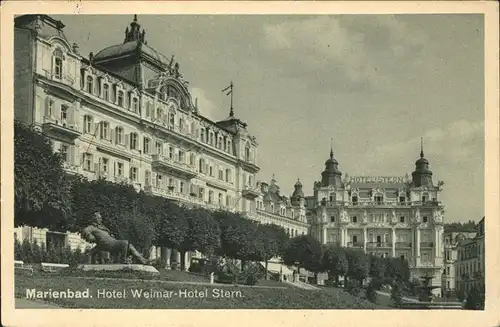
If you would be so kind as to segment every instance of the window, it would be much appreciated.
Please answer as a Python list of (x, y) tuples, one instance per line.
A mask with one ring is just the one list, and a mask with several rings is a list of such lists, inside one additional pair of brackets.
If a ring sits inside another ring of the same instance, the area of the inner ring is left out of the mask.
[(357, 243), (357, 235), (352, 235), (352, 241), (353, 243)]
[(427, 200), (428, 199), (427, 194), (423, 194), (422, 197), (422, 201), (424, 204)]
[(93, 133), (92, 128), (92, 122), (93, 120), (91, 116), (87, 115), (85, 115), (84, 118), (84, 132), (87, 133), (91, 134)]
[(212, 176), (213, 176), (213, 168), (210, 164), (209, 169), (209, 175)]
[(228, 206), (229, 208), (230, 204), (230, 196), (226, 196), (226, 206)]
[(219, 205), (223, 205), (223, 196), (220, 192), (218, 195), (218, 203)]
[(60, 49), (56, 49), (53, 54), (54, 58), (54, 70), (53, 74), (54, 78), (59, 79), (63, 78), (62, 77), (63, 59), (63, 54), (61, 50)]
[(331, 220), (331, 222), (335, 222), (335, 216), (332, 215), (330, 218)]
[(155, 184), (157, 185), (154, 185), (158, 188), (161, 188), (162, 182), (162, 176), (161, 174), (157, 174), (156, 177)]
[(54, 103), (54, 101), (53, 100), (49, 98), (47, 101), (46, 115), (47, 117), (51, 117), (53, 113)]
[(203, 200), (204, 198), (204, 188), (200, 187), (198, 190), (199, 192), (199, 198)]
[(405, 197), (400, 196), (399, 199), (400, 203), (403, 204), (405, 203)]
[(161, 143), (157, 141), (155, 145), (156, 154), (162, 155), (162, 145)]
[(401, 260), (405, 260), (405, 255), (404, 254), (400, 256)]
[(109, 160), (106, 158), (101, 158), (100, 169), (102, 172), (107, 173), (108, 171), (109, 164)]
[(377, 195), (374, 197), (374, 201), (378, 204), (382, 204), (383, 200), (383, 197), (381, 195)]
[(61, 144), (60, 149), (60, 153), (62, 158), (64, 162), (68, 162), (69, 156), (68, 154), (69, 150), (69, 146), (65, 144)]
[(446, 267), (446, 275), (450, 275), (450, 267)]
[(405, 222), (405, 217), (404, 216), (400, 216), (400, 222), (403, 223)]
[(180, 185), (180, 193), (184, 193), (184, 183), (182, 180), (179, 185)]
[(171, 146), (169, 146), (169, 158), (172, 159), (173, 159), (174, 155), (174, 148)]
[(428, 217), (426, 216), (423, 217), (423, 222), (426, 223), (427, 223), (428, 219)]
[(84, 170), (88, 171), (92, 171), (92, 165), (93, 161), (92, 158), (92, 154), (86, 153), (84, 153), (83, 156)]
[(169, 125), (172, 127), (174, 127), (175, 123), (175, 114), (173, 113), (169, 113)]
[(120, 162), (117, 162), (116, 165), (116, 173), (115, 171), (116, 176), (121, 177), (123, 177), (123, 170), (124, 164)]
[(179, 120), (179, 127), (180, 131), (184, 131), (185, 124), (184, 123), (184, 119), (180, 117)]
[(205, 165), (204, 159), (199, 159), (199, 171), (200, 173), (204, 173), (204, 169)]
[(162, 108), (157, 108), (156, 113), (156, 119), (161, 120), (163, 116), (163, 112)]
[(208, 202), (211, 203), (213, 202), (213, 193), (215, 193), (211, 190), (210, 189), (209, 194)]
[(201, 128), (200, 135), (201, 142), (205, 142), (205, 129)]
[(219, 170), (218, 175), (218, 179), (220, 180), (224, 180), (224, 172), (223, 170)]
[(151, 140), (149, 138), (145, 137), (144, 136), (143, 145), (143, 151), (145, 154), (149, 154), (150, 152), (150, 146)]
[(89, 93), (93, 93), (93, 77), (91, 76), (87, 76), (87, 92)]
[(195, 165), (196, 157), (195, 159), (195, 154), (191, 153), (190, 156), (190, 162), (189, 162), (191, 166), (194, 166)]
[(231, 141), (232, 140), (228, 140), (227, 145), (227, 150), (230, 154), (232, 152)]
[(130, 172), (130, 179), (133, 181), (137, 181), (138, 168), (136, 167), (131, 167)]
[(178, 156), (179, 155), (178, 161), (182, 163), (185, 163), (185, 153), (183, 151), (179, 150)]
[(61, 105), (60, 114), (60, 118), (63, 123), (66, 122), (66, 121), (68, 117), (68, 106), (65, 105)]
[(123, 104), (124, 96), (122, 91), (118, 91), (117, 100), (117, 102), (118, 106), (124, 107), (123, 106)]
[(104, 84), (103, 87), (103, 99), (107, 101), (109, 101), (109, 86), (108, 84)]
[(133, 149), (137, 150), (138, 146), (138, 137), (137, 133), (131, 133), (130, 136), (130, 148)]
[(357, 205), (358, 203), (358, 197), (355, 195), (356, 196), (352, 196), (352, 203), (353, 205)]
[(225, 177), (226, 182), (230, 182), (231, 180), (230, 175), (230, 171), (231, 170), (227, 169), (226, 168), (225, 173), (226, 179)]
[(116, 139), (116, 143), (119, 144), (123, 144), (123, 128), (121, 127), (117, 127), (115, 133)]
[(107, 122), (102, 122), (101, 125), (101, 136), (100, 134), (101, 139), (109, 140), (109, 123)]
[(250, 146), (247, 144), (245, 148), (245, 161), (250, 161)]
[(133, 98), (132, 103), (132, 108), (135, 113), (139, 112), (138, 111), (138, 100), (137, 98)]
[(353, 216), (352, 219), (352, 221), (353, 223), (357, 223), (357, 216)]

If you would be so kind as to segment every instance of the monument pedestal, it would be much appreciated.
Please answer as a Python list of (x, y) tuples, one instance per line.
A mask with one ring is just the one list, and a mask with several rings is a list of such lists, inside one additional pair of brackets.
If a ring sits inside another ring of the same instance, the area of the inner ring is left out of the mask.
[(147, 265), (137, 264), (80, 264), (77, 269), (81, 269), (85, 271), (114, 271), (125, 270), (140, 271), (147, 272), (153, 274), (159, 274), (159, 271), (155, 267)]

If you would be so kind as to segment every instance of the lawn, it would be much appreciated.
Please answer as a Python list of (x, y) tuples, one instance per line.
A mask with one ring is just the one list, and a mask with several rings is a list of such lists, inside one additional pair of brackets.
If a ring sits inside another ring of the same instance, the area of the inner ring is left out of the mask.
[[(253, 309), (385, 309), (385, 306), (376, 305), (358, 297), (353, 296), (335, 288), (328, 288), (318, 291), (309, 291), (293, 287), (283, 288), (273, 288), (243, 287), (227, 285), (199, 285), (163, 282), (156, 280), (121, 280), (90, 278), (82, 278), (67, 276), (46, 276), (36, 275), (32, 277), (20, 275), (16, 275), (15, 282), (15, 298), (26, 298), (26, 289), (34, 289), (45, 291), (51, 290), (62, 291), (68, 289), (73, 291), (89, 289), (90, 298), (50, 298), (45, 301), (67, 308), (122, 308), (145, 309), (179, 309), (183, 308), (198, 309), (228, 309), (232, 308)], [(156, 295), (155, 297), (145, 298), (145, 292)], [(114, 290), (115, 296), (105, 298), (103, 294), (111, 295)], [(123, 293), (126, 297), (119, 298), (118, 293)], [(137, 296), (142, 290), (141, 297)]]

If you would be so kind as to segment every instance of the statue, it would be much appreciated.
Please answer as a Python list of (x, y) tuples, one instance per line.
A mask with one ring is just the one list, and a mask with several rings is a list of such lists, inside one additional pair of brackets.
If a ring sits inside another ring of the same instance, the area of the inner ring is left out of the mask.
[(346, 210), (342, 210), (341, 215), (341, 222), (345, 223), (349, 222), (349, 220), (348, 215)]
[(174, 77), (178, 78), (182, 76), (181, 75), (179, 72), (179, 64), (176, 62), (173, 69), (173, 73)]
[(396, 224), (397, 223), (397, 219), (395, 210), (393, 209), (391, 213), (391, 222), (392, 224)]
[[(126, 240), (116, 240), (109, 229), (103, 225), (101, 216), (99, 212), (94, 213), (94, 220), (91, 225), (84, 228), (81, 233), (83, 238), (90, 243), (94, 243), (97, 245), (90, 251), (91, 258), (91, 262), (94, 263), (96, 254), (105, 252), (109, 252), (114, 258), (119, 260), (123, 263), (125, 263), (129, 255), (130, 255), (142, 264), (147, 264), (148, 260), (143, 257), (135, 248), (135, 247)], [(101, 254), (101, 263), (104, 263), (103, 259)]]
[(435, 210), (434, 213), (434, 218), (433, 216), (434, 223), (442, 223), (443, 221), (443, 214), (441, 210)]

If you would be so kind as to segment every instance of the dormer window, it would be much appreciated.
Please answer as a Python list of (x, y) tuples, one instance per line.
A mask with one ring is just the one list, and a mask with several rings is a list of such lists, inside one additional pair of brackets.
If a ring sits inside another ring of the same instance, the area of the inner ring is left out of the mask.
[(117, 104), (118, 106), (123, 107), (124, 96), (123, 91), (118, 91), (117, 98)]
[(103, 99), (107, 101), (109, 101), (109, 86), (108, 84), (104, 84), (103, 87)]
[(250, 146), (247, 144), (245, 148), (245, 161), (250, 161)]
[(58, 79), (62, 79), (62, 77), (63, 71), (62, 73), (63, 67), (63, 54), (62, 50), (58, 49), (56, 49), (53, 54), (54, 60), (54, 67), (53, 74), (54, 78)]
[(353, 216), (352, 219), (352, 221), (353, 223), (357, 223), (357, 216)]
[(382, 205), (383, 200), (383, 196), (379, 195), (376, 195), (374, 198), (375, 203), (380, 205), (381, 203)]
[(428, 217), (426, 216), (423, 217), (423, 222), (426, 223), (428, 222)]
[(358, 197), (359, 196), (356, 195), (352, 196), (352, 203), (353, 205), (357, 205), (358, 203)]
[(86, 82), (87, 88), (87, 92), (89, 93), (93, 93), (93, 77), (91, 76), (87, 76), (87, 84)]
[(402, 204), (406, 203), (405, 202), (405, 197), (401, 196), (399, 198), (399, 202)]
[(405, 221), (405, 217), (404, 216), (400, 216), (400, 223), (404, 223)]
[(138, 111), (138, 100), (137, 98), (133, 98), (132, 101), (132, 109), (136, 114)]

